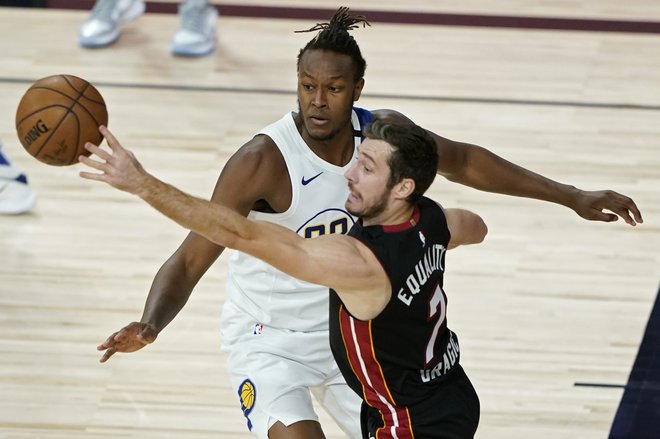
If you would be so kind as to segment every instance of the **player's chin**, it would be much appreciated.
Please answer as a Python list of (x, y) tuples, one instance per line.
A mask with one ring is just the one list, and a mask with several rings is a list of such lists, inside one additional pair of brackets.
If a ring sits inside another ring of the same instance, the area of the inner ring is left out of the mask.
[(308, 122), (306, 125), (306, 130), (308, 134), (313, 140), (318, 141), (328, 141), (334, 137), (334, 131), (327, 127), (319, 127), (311, 125)]
[(360, 203), (358, 203), (356, 199), (352, 199), (353, 195), (349, 195), (349, 197), (346, 202), (345, 205), (346, 211), (347, 211), (352, 215), (356, 217), (360, 217), (363, 211), (363, 209)]

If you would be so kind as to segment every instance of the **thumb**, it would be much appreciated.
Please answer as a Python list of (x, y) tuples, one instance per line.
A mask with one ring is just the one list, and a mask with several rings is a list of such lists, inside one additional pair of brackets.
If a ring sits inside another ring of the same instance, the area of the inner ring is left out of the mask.
[(614, 222), (618, 220), (619, 219), (618, 215), (611, 213), (604, 213), (605, 218), (606, 217), (605, 221), (610, 222)]
[(607, 213), (597, 209), (593, 211), (592, 215), (592, 219), (601, 221), (606, 222), (613, 222), (618, 220), (618, 216), (615, 214), (611, 213)]

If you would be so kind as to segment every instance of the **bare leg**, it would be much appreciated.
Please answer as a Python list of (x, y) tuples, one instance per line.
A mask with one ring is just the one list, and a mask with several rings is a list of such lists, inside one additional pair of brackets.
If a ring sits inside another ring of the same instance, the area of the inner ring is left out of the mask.
[(269, 439), (325, 439), (325, 436), (321, 428), (321, 425), (317, 422), (308, 420), (306, 421), (300, 421), (293, 424), (288, 427), (284, 426), (281, 422), (277, 422), (270, 428), (268, 433)]

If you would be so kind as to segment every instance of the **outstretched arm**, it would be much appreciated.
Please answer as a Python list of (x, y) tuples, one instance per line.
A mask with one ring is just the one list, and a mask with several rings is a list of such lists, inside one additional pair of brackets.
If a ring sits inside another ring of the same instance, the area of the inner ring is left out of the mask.
[[(436, 142), (440, 158), (438, 172), (449, 180), (481, 190), (515, 196), (532, 198), (557, 203), (570, 208), (584, 219), (609, 222), (616, 221), (620, 217), (627, 223), (633, 226), (644, 221), (634, 201), (630, 198), (611, 190), (593, 191), (584, 191), (573, 186), (557, 182), (507, 161), (484, 148), (476, 145), (453, 141), (430, 132)], [(405, 116), (392, 110), (379, 110), (374, 112), (375, 117), (401, 123), (413, 123)]]
[[(258, 224), (247, 219), (230, 208), (189, 195), (174, 187), (156, 178), (145, 170), (131, 151), (125, 149), (107, 128), (102, 126), (100, 131), (106, 139), (111, 151), (106, 151), (90, 143), (86, 144), (86, 148), (102, 161), (94, 160), (90, 157), (80, 156), (79, 161), (101, 173), (80, 171), (80, 176), (86, 179), (104, 182), (120, 190), (137, 195), (153, 207), (186, 228), (194, 231), (214, 242), (225, 247), (235, 248), (255, 239), (261, 233)], [(294, 241), (299, 237), (294, 234), (286, 238)], [(284, 228), (284, 232), (291, 232)]]
[(363, 291), (370, 288), (379, 280), (381, 285), (386, 279), (381, 267), (369, 250), (354, 239), (343, 235), (330, 235), (312, 239), (304, 239), (292, 231), (273, 223), (250, 220), (228, 207), (189, 195), (147, 173), (132, 153), (121, 146), (117, 140), (107, 128), (101, 126), (100, 130), (106, 139), (111, 151), (106, 151), (90, 143), (86, 144), (86, 148), (102, 161), (94, 160), (90, 157), (80, 156), (79, 161), (100, 172), (81, 172), (80, 176), (87, 179), (104, 182), (118, 189), (137, 195), (153, 207), (182, 226), (195, 232), (220, 245), (242, 251), (260, 259), (290, 275), (306, 281), (327, 286), (334, 289)]

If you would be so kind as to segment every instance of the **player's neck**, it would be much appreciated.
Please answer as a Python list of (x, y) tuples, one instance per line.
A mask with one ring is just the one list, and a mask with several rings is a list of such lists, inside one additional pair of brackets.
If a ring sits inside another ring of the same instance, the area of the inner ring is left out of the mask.
[(363, 218), (362, 221), (364, 226), (376, 225), (385, 226), (392, 226), (406, 223), (410, 221), (413, 216), (415, 206), (403, 200), (397, 203), (392, 203), (381, 213), (371, 218)]
[(311, 138), (308, 133), (304, 132), (302, 134), (303, 139), (313, 153), (323, 160), (340, 167), (346, 166), (350, 161), (353, 156), (354, 148), (355, 148), (352, 127), (347, 128), (342, 130), (334, 135), (330, 138), (325, 140), (320, 140)]

